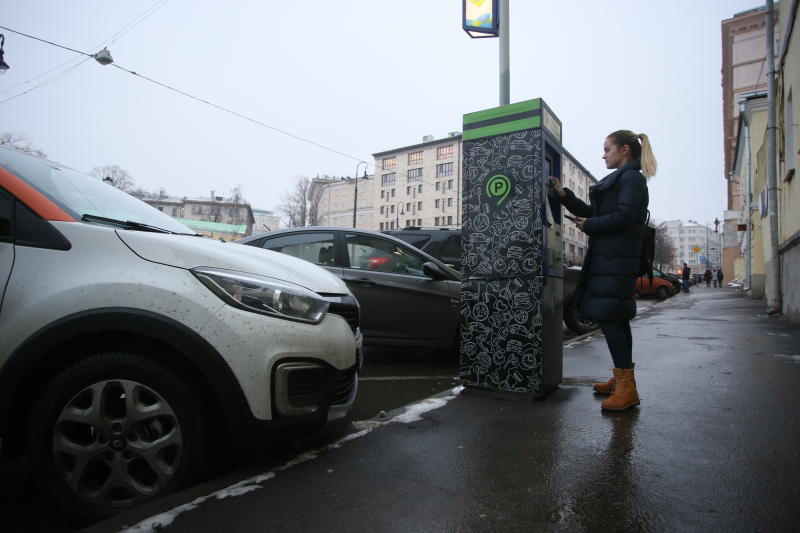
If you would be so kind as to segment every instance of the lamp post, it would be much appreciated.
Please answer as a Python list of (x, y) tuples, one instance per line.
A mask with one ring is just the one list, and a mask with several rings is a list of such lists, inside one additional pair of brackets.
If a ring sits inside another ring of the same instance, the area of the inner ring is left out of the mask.
[(509, 24), (509, 0), (462, 0), (462, 28), (472, 38), (482, 38), (499, 37), (499, 102), (501, 106), (510, 104), (510, 79)]
[(364, 179), (367, 179), (367, 163), (363, 161), (357, 162), (356, 170), (354, 176), (355, 187), (354, 192), (353, 217), (353, 228), (355, 229), (357, 226), (356, 216), (357, 214), (357, 206), (358, 184), (358, 170), (360, 165), (365, 164)]

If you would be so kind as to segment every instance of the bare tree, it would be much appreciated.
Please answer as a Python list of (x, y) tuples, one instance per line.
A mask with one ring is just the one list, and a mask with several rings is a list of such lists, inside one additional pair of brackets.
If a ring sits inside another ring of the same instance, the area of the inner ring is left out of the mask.
[(135, 188), (135, 184), (133, 179), (128, 172), (117, 165), (104, 165), (106, 166), (95, 167), (91, 170), (90, 174), (101, 180), (106, 180), (106, 178), (110, 178), (110, 184), (117, 188), (126, 192), (133, 192)]
[(44, 158), (48, 157), (46, 153), (36, 148), (32, 145), (30, 140), (25, 134), (12, 132), (0, 133), (0, 146), (7, 146), (29, 154)]
[(308, 177), (302, 176), (296, 179), (294, 185), (289, 192), (282, 194), (281, 202), (277, 209), (283, 215), (283, 219), (288, 227), (303, 227), (312, 224), (312, 212), (316, 213), (316, 208), (312, 206), (313, 203), (310, 197), (311, 181)]
[(654, 263), (658, 266), (659, 270), (664, 270), (664, 266), (672, 265), (675, 259), (675, 252), (673, 242), (667, 231), (667, 226), (664, 222), (655, 225), (656, 232), (655, 239), (655, 246)]

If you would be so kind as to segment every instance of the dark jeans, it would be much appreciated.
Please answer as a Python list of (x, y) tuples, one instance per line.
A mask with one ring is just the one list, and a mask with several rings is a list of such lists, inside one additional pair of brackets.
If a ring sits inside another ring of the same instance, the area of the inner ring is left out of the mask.
[(632, 336), (629, 321), (621, 322), (599, 321), (599, 325), (603, 332), (612, 357), (615, 368), (626, 369), (630, 368), (632, 361)]

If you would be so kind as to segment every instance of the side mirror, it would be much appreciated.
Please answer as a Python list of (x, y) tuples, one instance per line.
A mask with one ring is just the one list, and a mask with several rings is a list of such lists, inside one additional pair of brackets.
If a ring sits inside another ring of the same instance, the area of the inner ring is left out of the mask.
[(423, 264), (423, 273), (434, 280), (444, 280), (450, 278), (447, 274), (441, 270), (439, 266), (434, 263), (429, 261)]

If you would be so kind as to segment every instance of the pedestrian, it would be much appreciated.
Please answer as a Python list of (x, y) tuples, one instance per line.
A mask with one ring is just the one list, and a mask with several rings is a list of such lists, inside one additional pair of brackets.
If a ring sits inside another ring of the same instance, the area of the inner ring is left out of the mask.
[(717, 271), (717, 279), (719, 287), (722, 287), (723, 277), (723, 272), (721, 268)]
[(708, 267), (705, 272), (703, 277), (707, 288), (710, 288), (710, 284), (713, 276), (712, 272)]
[(597, 321), (604, 334), (614, 364), (613, 375), (607, 382), (594, 384), (594, 392), (611, 395), (600, 404), (602, 409), (617, 411), (625, 410), (640, 403), (635, 381), (630, 321), (636, 314), (635, 289), (640, 267), (641, 246), (649, 201), (647, 179), (655, 174), (656, 162), (647, 136), (626, 130), (612, 132), (605, 140), (603, 148), (606, 167), (616, 170), (589, 188), (589, 206), (567, 188), (563, 188), (559, 178), (549, 177), (562, 203), (576, 218), (571, 217), (579, 229), (589, 236), (588, 248), (573, 301), (577, 303), (580, 317)]
[(691, 269), (684, 261), (682, 272), (683, 292), (689, 293), (690, 279), (690, 273)]

